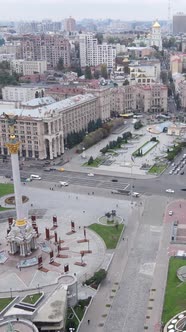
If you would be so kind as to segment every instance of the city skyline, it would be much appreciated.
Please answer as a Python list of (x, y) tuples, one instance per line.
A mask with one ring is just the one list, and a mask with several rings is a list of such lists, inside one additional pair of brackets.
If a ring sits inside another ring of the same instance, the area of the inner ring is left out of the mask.
[[(27, 0), (6, 0), (6, 1), (1, 8), (1, 17), (4, 20), (18, 21), (19, 20), (40, 20), (46, 18), (56, 20), (61, 20), (67, 17), (71, 16), (78, 20), (79, 19), (87, 18), (104, 19), (108, 18), (126, 20), (124, 21), (137, 20), (145, 20), (166, 19), (168, 18), (168, 0), (129, 0), (79, 0), (78, 2), (75, 0), (33, 0), (30, 2)], [(185, 0), (178, 0), (175, 4), (175, 0), (173, 0), (173, 13), (180, 12), (186, 12), (186, 5)], [(160, 11), (160, 5), (161, 7), (161, 14)], [(27, 3), (25, 8), (25, 2)], [(11, 11), (9, 10), (11, 5)]]

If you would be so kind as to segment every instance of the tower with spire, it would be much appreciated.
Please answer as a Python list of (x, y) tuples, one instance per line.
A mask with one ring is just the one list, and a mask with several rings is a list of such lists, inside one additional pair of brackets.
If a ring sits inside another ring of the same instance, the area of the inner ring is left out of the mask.
[(152, 26), (151, 42), (151, 46), (157, 46), (160, 51), (162, 50), (162, 40), (161, 31), (161, 27), (157, 19), (154, 24)]

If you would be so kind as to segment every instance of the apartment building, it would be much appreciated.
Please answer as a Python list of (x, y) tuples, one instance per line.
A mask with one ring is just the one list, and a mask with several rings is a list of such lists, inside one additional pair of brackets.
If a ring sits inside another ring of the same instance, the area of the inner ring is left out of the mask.
[(166, 86), (162, 84), (153, 84), (145, 86), (139, 84), (136, 88), (136, 109), (143, 112), (166, 112), (167, 110), (167, 104), (168, 90), (167, 86)]
[(17, 60), (13, 60), (12, 62), (11, 60), (10, 66), (12, 70), (13, 71), (17, 73), (25, 76), (27, 75), (40, 74), (40, 75), (45, 74), (43, 73), (47, 71), (47, 62), (45, 61), (35, 61)]
[(112, 112), (116, 112), (120, 114), (125, 113), (126, 113), (137, 110), (136, 109), (136, 88), (135, 86), (131, 86), (127, 85), (129, 86), (125, 86), (114, 88), (111, 89), (110, 106), (111, 113)]
[(178, 13), (174, 15), (173, 16), (173, 34), (186, 33), (186, 14), (182, 13)]
[(70, 45), (69, 40), (64, 38), (62, 35), (54, 34), (43, 34), (41, 35), (24, 35), (21, 41), (22, 59), (29, 61), (39, 61), (43, 60), (47, 62), (49, 68), (55, 68), (57, 65), (60, 58), (64, 59), (63, 60), (64, 67), (70, 67)]
[(76, 22), (74, 18), (70, 17), (64, 20), (64, 30), (68, 32), (72, 32), (76, 30)]
[[(91, 120), (96, 120), (100, 118), (100, 114), (97, 99), (94, 95), (90, 94), (79, 95), (57, 102), (41, 107), (29, 109), (11, 109), (10, 114), (18, 115), (18, 119), (16, 125), (16, 136), (21, 143), (20, 152), (20, 156), (31, 158), (43, 159), (48, 158), (52, 159), (64, 153), (64, 141), (68, 134), (74, 131), (78, 132), (83, 129), (87, 130), (88, 124)], [(8, 123), (3, 114), (5, 111), (0, 109), (0, 131), (3, 135), (0, 135), (0, 154), (5, 155), (8, 153), (5, 143), (8, 141), (9, 137)]]
[(186, 53), (176, 53), (178, 54), (174, 54), (170, 56), (170, 68), (172, 75), (176, 74), (177, 73), (182, 73), (186, 71)]
[(26, 102), (32, 99), (39, 97), (44, 97), (45, 90), (46, 89), (37, 87), (17, 86), (7, 86), (3, 88), (2, 89), (2, 97), (3, 101), (9, 101), (22, 102)]
[(90, 66), (97, 66), (101, 64), (106, 64), (108, 69), (112, 69), (115, 65), (116, 53), (116, 46), (114, 45), (109, 44), (105, 43), (101, 44), (98, 44), (98, 40), (95, 38), (93, 34), (80, 34), (79, 36), (80, 52), (80, 61), (81, 67)]
[(186, 109), (186, 81), (184, 81), (180, 83), (179, 86), (179, 93), (181, 104), (181, 109), (182, 107), (185, 111)]

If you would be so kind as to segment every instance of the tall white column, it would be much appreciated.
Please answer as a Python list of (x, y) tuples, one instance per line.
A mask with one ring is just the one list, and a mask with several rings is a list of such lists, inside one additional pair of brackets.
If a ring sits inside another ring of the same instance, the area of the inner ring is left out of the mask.
[(16, 153), (11, 153), (11, 158), (13, 177), (14, 186), (15, 200), (16, 206), (16, 210), (17, 220), (22, 219), (25, 217), (24, 212), (22, 200), (21, 188), (20, 173), (19, 165), (18, 154)]

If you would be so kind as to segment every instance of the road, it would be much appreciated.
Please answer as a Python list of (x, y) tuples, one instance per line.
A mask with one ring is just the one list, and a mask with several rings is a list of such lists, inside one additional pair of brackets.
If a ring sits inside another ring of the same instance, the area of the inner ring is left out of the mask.
[[(175, 193), (174, 194), (175, 197), (185, 198), (186, 192), (180, 190), (183, 188), (186, 188), (186, 184), (184, 187), (184, 183), (186, 179), (186, 173), (182, 176), (178, 174), (179, 175), (169, 175), (168, 171), (159, 177), (147, 179), (138, 179), (134, 177), (132, 180), (128, 177), (116, 176), (110, 172), (110, 175), (104, 174), (96, 174), (96, 169), (93, 177), (88, 177), (87, 173), (66, 171), (62, 172), (57, 171), (45, 172), (41, 167), (40, 169), (32, 167), (33, 168), (26, 168), (21, 171), (21, 177), (26, 178), (30, 176), (30, 174), (37, 174), (42, 177), (42, 181), (50, 183), (57, 183), (60, 181), (65, 181), (69, 183), (69, 187), (73, 185), (74, 186), (84, 187), (84, 190), (87, 191), (87, 188), (96, 189), (106, 189), (110, 191), (113, 189), (130, 189), (131, 184), (134, 186), (132, 190), (141, 194), (145, 194), (150, 195), (150, 194), (171, 196), (164, 191), (169, 188), (174, 189)], [(11, 176), (11, 166), (3, 163), (0, 168), (0, 175), (7, 175)], [(112, 182), (113, 179), (118, 182)]]

